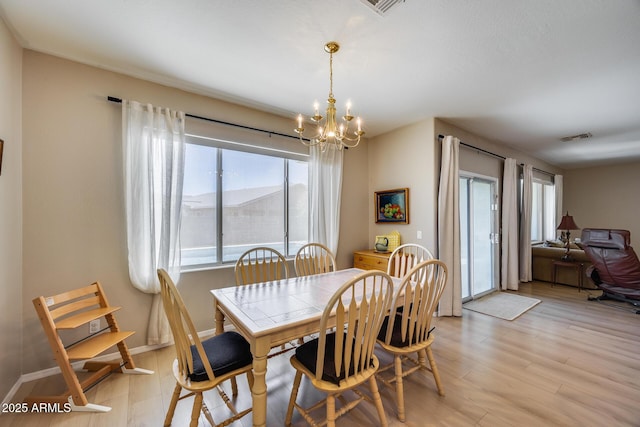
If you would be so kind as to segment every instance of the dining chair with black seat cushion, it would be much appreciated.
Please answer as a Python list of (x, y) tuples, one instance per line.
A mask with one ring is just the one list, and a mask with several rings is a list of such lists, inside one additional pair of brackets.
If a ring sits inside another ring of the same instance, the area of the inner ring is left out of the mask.
[[(395, 388), (398, 417), (400, 421), (405, 421), (403, 378), (412, 373), (421, 369), (429, 371), (433, 374), (439, 395), (444, 396), (444, 391), (431, 347), (434, 340), (431, 325), (431, 321), (447, 282), (447, 266), (440, 260), (425, 260), (413, 267), (404, 277), (400, 285), (396, 290), (390, 313), (385, 319), (378, 335), (378, 343), (382, 349), (393, 355), (394, 360), (391, 364), (380, 367), (377, 376), (385, 385)], [(394, 367), (394, 375), (390, 378), (382, 372)], [(418, 360), (409, 356), (417, 352)], [(425, 363), (428, 358), (429, 364)]]
[(237, 261), (234, 268), (236, 285), (244, 285), (289, 278), (289, 273), (285, 257), (275, 249), (267, 247), (255, 247), (244, 252)]
[[(252, 408), (238, 412), (220, 385), (227, 380), (232, 380), (232, 396), (237, 395), (236, 375), (246, 374), (250, 389), (253, 385), (252, 356), (249, 343), (237, 332), (226, 332), (201, 341), (179, 292), (166, 270), (160, 269), (157, 272), (161, 287), (163, 306), (168, 319), (175, 343), (176, 357), (173, 363), (173, 373), (176, 380), (176, 384), (166, 416), (164, 426), (170, 426), (179, 400), (195, 395), (191, 416), (190, 427), (198, 426), (199, 415), (201, 410), (212, 426), (225, 426), (251, 412)], [(212, 415), (203, 403), (203, 392), (217, 388), (220, 396), (232, 413), (232, 416), (219, 424), (215, 424)], [(183, 396), (179, 396), (183, 389), (189, 392)]]
[(387, 268), (387, 273), (393, 277), (401, 278), (410, 270), (420, 262), (434, 258), (431, 252), (424, 246), (412, 243), (408, 243), (399, 246), (391, 253)]
[(328, 247), (320, 243), (307, 243), (300, 248), (297, 253), (294, 262), (295, 272), (298, 277), (311, 275), (331, 272), (336, 270), (336, 261), (334, 255)]
[[(309, 424), (333, 427), (337, 418), (352, 409), (364, 400), (372, 402), (376, 408), (381, 426), (386, 426), (387, 422), (375, 377), (380, 362), (374, 353), (376, 338), (386, 314), (389, 309), (393, 295), (393, 282), (391, 277), (384, 272), (372, 270), (358, 274), (344, 284), (332, 297), (327, 304), (320, 319), (320, 330), (318, 338), (299, 346), (290, 360), (296, 374), (284, 425), (290, 426), (295, 407)], [(309, 379), (315, 388), (327, 394), (326, 398), (312, 406), (304, 408), (296, 402), (303, 375)], [(326, 420), (316, 423), (311, 413), (326, 405)], [(357, 397), (347, 402), (343, 393), (349, 390), (353, 391)], [(370, 396), (357, 388), (367, 382), (370, 388)], [(344, 405), (336, 411), (336, 397)]]

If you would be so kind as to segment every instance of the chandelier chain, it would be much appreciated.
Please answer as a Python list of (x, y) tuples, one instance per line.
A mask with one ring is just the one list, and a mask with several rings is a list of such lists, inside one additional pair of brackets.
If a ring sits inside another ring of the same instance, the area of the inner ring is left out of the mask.
[(333, 54), (334, 53), (330, 52), (330, 85), (329, 98), (333, 99), (334, 98), (333, 91)]

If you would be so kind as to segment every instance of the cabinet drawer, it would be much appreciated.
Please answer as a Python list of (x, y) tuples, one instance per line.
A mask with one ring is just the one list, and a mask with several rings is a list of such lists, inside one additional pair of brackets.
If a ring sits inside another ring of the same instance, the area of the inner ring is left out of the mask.
[(388, 255), (381, 255), (377, 254), (375, 255), (364, 253), (355, 252), (354, 255), (354, 267), (369, 270), (373, 269), (383, 271), (387, 270), (388, 259)]

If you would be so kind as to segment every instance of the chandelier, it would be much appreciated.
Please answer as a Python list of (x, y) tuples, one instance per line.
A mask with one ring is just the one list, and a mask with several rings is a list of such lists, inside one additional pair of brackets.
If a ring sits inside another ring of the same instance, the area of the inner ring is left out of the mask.
[(304, 135), (303, 116), (299, 114), (297, 120), (297, 127), (294, 131), (299, 134), (300, 141), (307, 146), (319, 146), (322, 151), (326, 151), (328, 147), (333, 144), (341, 151), (344, 147), (353, 148), (359, 144), (361, 136), (365, 134), (362, 128), (362, 123), (359, 116), (356, 120), (356, 129), (350, 131), (349, 126), (354, 118), (351, 114), (350, 109), (350, 103), (347, 103), (346, 110), (346, 114), (342, 117), (342, 121), (339, 125), (336, 116), (335, 99), (333, 95), (333, 54), (339, 50), (339, 43), (331, 41), (327, 43), (323, 49), (330, 54), (330, 88), (326, 113), (326, 120), (319, 112), (319, 107), (317, 101), (314, 105), (314, 115), (310, 117), (312, 121), (316, 123), (316, 129), (315, 134), (310, 136)]

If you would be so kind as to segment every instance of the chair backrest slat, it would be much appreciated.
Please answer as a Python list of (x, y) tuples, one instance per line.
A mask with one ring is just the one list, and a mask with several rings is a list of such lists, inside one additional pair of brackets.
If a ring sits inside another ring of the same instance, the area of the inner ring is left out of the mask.
[(102, 303), (102, 299), (98, 296), (101, 291), (97, 281), (92, 284), (87, 286), (44, 298), (47, 306), (50, 307), (50, 314), (53, 320), (55, 320), (63, 316), (72, 314), (91, 307), (98, 306), (104, 307), (107, 305)]

